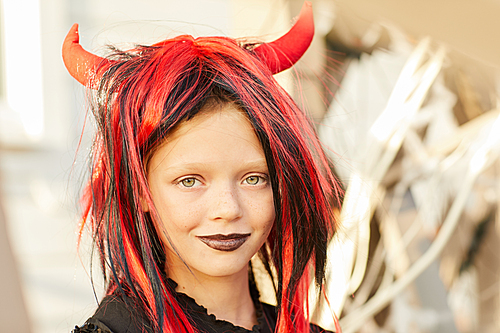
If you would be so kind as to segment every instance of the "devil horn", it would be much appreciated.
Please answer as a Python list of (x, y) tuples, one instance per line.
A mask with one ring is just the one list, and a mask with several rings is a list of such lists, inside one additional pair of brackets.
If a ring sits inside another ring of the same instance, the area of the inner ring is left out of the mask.
[(276, 74), (291, 67), (298, 61), (308, 48), (313, 38), (314, 32), (314, 25), (312, 7), (311, 3), (306, 1), (303, 6), (296, 22), (290, 30), (282, 37), (272, 42), (262, 44), (254, 49), (254, 51), (264, 63), (265, 62), (273, 74)]
[(78, 24), (74, 23), (63, 42), (62, 53), (63, 60), (68, 71), (78, 82), (90, 88), (96, 88), (97, 84), (97, 73), (96, 73), (98, 65), (104, 62), (111, 63), (108, 59), (102, 58), (84, 50), (82, 46), (79, 43)]

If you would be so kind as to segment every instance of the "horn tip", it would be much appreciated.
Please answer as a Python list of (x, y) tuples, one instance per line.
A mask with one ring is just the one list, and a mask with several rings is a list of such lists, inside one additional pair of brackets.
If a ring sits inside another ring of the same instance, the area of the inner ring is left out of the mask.
[(74, 23), (70, 29), (65, 39), (65, 43), (79, 43), (79, 33), (78, 29), (79, 27), (78, 23)]
[(78, 23), (74, 23), (71, 27), (68, 33), (69, 34), (79, 34), (78, 28), (79, 30), (79, 25)]
[(309, 1), (305, 1), (303, 5), (299, 14), (299, 17), (306, 16), (306, 17), (310, 17), (310, 21), (313, 21), (312, 8), (312, 3)]

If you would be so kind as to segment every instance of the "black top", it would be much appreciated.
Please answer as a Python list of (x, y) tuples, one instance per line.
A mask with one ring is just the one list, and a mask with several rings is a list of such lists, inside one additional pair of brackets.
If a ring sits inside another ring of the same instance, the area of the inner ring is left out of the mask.
[[(251, 295), (255, 305), (258, 324), (253, 326), (253, 330), (248, 330), (242, 327), (236, 326), (227, 321), (219, 320), (212, 314), (208, 314), (207, 309), (197, 304), (194, 299), (182, 293), (176, 293), (176, 298), (182, 308), (186, 309), (186, 313), (198, 331), (205, 333), (273, 333), (276, 325), (277, 318), (275, 307), (259, 301), (259, 294), (254, 284), (251, 282)], [(133, 313), (126, 305), (122, 298), (116, 295), (109, 295), (103, 299), (94, 315), (86, 321), (84, 325), (80, 327), (76, 326), (72, 333), (142, 333), (144, 328), (148, 332), (152, 332), (151, 327), (147, 327), (140, 320), (138, 315)], [(328, 332), (311, 323), (311, 333)], [(174, 281), (169, 280), (174, 290), (177, 285)]]

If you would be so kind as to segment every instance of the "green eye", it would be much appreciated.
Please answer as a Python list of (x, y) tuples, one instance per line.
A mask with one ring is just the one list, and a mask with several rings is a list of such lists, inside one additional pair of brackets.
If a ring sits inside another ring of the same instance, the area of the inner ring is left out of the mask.
[(196, 183), (196, 179), (194, 178), (188, 178), (181, 180), (180, 184), (181, 183), (184, 187), (193, 187)]
[(251, 177), (247, 177), (245, 181), (246, 181), (247, 184), (251, 185), (255, 185), (259, 184), (260, 180), (260, 177), (258, 176), (249, 176)]

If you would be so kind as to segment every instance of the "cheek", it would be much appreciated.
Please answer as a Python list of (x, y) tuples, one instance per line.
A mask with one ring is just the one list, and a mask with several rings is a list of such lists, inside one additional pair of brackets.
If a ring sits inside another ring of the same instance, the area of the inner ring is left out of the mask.
[(254, 215), (254, 221), (256, 221), (255, 228), (258, 228), (267, 239), (267, 237), (271, 229), (274, 224), (275, 216), (275, 210), (272, 192), (265, 196), (260, 198), (260, 200), (253, 201), (249, 206)]
[(174, 234), (177, 237), (182, 236), (181, 233), (187, 233), (198, 225), (201, 208), (199, 204), (190, 202), (186, 202), (182, 200), (182, 196), (172, 194), (165, 191), (160, 193), (152, 193), (155, 206), (161, 219), (161, 223), (166, 231), (170, 234), (171, 238)]

